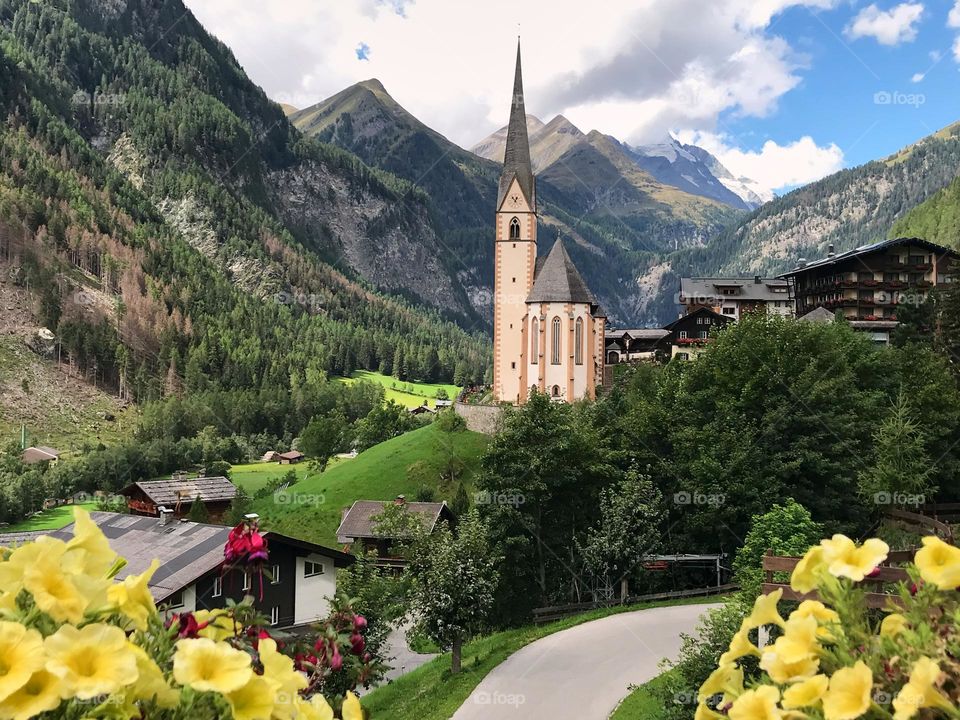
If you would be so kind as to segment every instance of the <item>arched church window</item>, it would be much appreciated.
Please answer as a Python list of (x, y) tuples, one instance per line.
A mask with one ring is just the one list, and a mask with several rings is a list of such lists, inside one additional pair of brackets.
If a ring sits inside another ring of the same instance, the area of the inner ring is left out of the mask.
[(539, 322), (537, 317), (533, 317), (531, 324), (530, 355), (532, 365), (533, 364), (538, 364), (539, 330)]
[(552, 388), (552, 397), (557, 398), (560, 396), (560, 389), (559, 385), (554, 385)]
[(509, 240), (520, 240), (520, 223), (517, 217), (513, 217), (510, 222), (509, 227)]
[(560, 364), (561, 332), (561, 321), (559, 317), (554, 317), (552, 321), (551, 346), (551, 364)]
[(578, 317), (575, 322), (575, 347), (574, 351), (575, 357), (575, 365), (583, 365), (583, 321), (582, 317)]

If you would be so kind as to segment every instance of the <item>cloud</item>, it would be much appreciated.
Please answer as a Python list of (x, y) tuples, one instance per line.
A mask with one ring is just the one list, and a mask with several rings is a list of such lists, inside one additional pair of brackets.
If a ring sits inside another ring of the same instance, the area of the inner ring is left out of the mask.
[(893, 46), (912, 41), (917, 37), (917, 25), (924, 11), (923, 3), (900, 3), (887, 11), (881, 11), (875, 3), (862, 9), (845, 29), (847, 36), (853, 39), (872, 37), (883, 45)]
[(952, 48), (955, 60), (960, 64), (960, 35), (955, 40)]
[(689, 130), (676, 133), (681, 142), (695, 144), (711, 152), (735, 177), (748, 177), (769, 190), (782, 191), (817, 180), (842, 168), (844, 157), (842, 150), (834, 143), (821, 147), (808, 135), (782, 146), (773, 140), (767, 140), (759, 151), (742, 149), (735, 146), (727, 135)]
[(956, 0), (955, 4), (948, 14), (947, 26), (953, 28), (960, 28), (960, 0)]
[(364, 42), (360, 42), (355, 51), (357, 59), (364, 61), (368, 61), (370, 56), (370, 48), (368, 44)]
[(912, 83), (918, 83), (923, 81), (925, 77), (925, 73), (919, 72), (912, 75), (911, 80)]

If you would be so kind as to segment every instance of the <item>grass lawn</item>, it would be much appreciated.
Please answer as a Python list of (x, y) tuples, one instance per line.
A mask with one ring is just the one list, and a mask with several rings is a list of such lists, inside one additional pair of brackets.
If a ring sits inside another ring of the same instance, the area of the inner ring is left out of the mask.
[[(449, 654), (445, 654), (387, 685), (376, 689), (362, 698), (362, 703), (371, 713), (374, 718), (383, 717), (393, 720), (448, 720), (487, 674), (508, 657), (528, 644), (553, 633), (593, 620), (624, 612), (656, 607), (714, 602), (714, 598), (691, 598), (602, 609), (540, 626), (529, 626), (501, 632), (469, 642), (463, 648), (461, 674), (451, 675)], [(651, 720), (657, 716), (638, 716)]]
[(426, 400), (430, 407), (434, 407), (437, 393), (441, 388), (447, 393), (448, 399), (455, 400), (463, 388), (447, 384), (434, 384), (402, 381), (393, 377), (370, 371), (361, 370), (353, 372), (349, 378), (336, 378), (339, 382), (351, 383), (361, 380), (375, 383), (385, 387), (385, 398), (409, 408), (423, 405)]
[(343, 461), (319, 474), (311, 474), (280, 495), (256, 500), (252, 509), (260, 514), (263, 527), (325, 545), (336, 546), (336, 530), (340, 522), (342, 509), (360, 499), (388, 501), (403, 493), (412, 501), (421, 485), (434, 488), (437, 500), (451, 501), (457, 490), (457, 482), (441, 486), (440, 472), (448, 457), (456, 457), (463, 465), (461, 476), (469, 491), (482, 454), (489, 440), (488, 436), (468, 431), (444, 433), (431, 424), (381, 443), (359, 454), (356, 458)]
[(623, 701), (609, 720), (661, 720), (664, 716), (665, 709), (661, 705), (659, 699), (652, 693), (655, 689), (666, 681), (667, 677), (673, 671), (669, 671), (638, 687), (629, 695)]
[[(276, 462), (259, 462), (253, 463), (232, 465), (230, 472), (231, 480), (237, 485), (242, 487), (251, 496), (272, 479), (285, 476), (291, 469), (296, 473), (298, 482), (302, 480), (312, 473), (307, 462), (303, 462), (292, 465), (281, 465)], [(328, 464), (328, 468), (347, 460), (340, 458), (332, 458)]]
[(2, 532), (21, 532), (43, 530), (59, 530), (74, 521), (73, 508), (78, 506), (90, 511), (96, 510), (97, 503), (92, 502), (76, 505), (66, 505), (41, 511), (40, 515), (29, 518), (2, 529)]

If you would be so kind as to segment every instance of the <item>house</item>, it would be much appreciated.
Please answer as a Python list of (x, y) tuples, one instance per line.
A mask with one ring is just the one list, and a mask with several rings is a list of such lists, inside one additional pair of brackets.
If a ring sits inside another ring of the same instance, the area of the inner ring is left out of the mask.
[(261, 457), (260, 462), (277, 462), (279, 453), (273, 450), (269, 450)]
[(426, 405), (422, 405), (407, 409), (409, 410), (407, 411), (412, 415), (435, 414), (435, 410)]
[(296, 464), (304, 460), (306, 456), (302, 453), (296, 450), (292, 450), (284, 453), (280, 453), (275, 456), (275, 459), (282, 465)]
[(694, 277), (682, 278), (679, 301), (684, 307), (684, 312), (688, 313), (700, 307), (706, 307), (738, 321), (744, 313), (761, 312), (789, 316), (794, 315), (794, 306), (788, 291), (787, 280), (766, 278), (755, 276), (751, 278)]
[(60, 454), (59, 451), (47, 446), (33, 446), (25, 449), (22, 454), (22, 460), (25, 464), (50, 463), (57, 463)]
[(700, 307), (664, 327), (670, 333), (664, 341), (664, 347), (670, 347), (670, 356), (685, 360), (694, 359), (705, 346), (712, 341), (711, 332), (714, 328), (721, 328), (733, 322), (733, 317), (719, 313), (707, 307)]
[(657, 351), (661, 344), (670, 334), (668, 330), (660, 328), (643, 328), (639, 329), (613, 330), (605, 332), (605, 365), (611, 365), (642, 360), (653, 360)]
[(818, 307), (833, 312), (839, 311), (855, 330), (866, 333), (878, 344), (889, 344), (891, 331), (898, 326), (897, 314), (898, 306), (921, 303), (932, 288), (950, 281), (950, 266), (959, 256), (954, 250), (917, 238), (899, 238), (866, 245), (838, 254), (830, 244), (826, 257), (811, 263), (802, 258), (795, 269), (778, 276), (786, 281), (798, 317), (807, 315)]
[[(144, 572), (155, 557), (160, 563), (148, 586), (155, 601), (171, 613), (226, 607), (228, 599), (238, 601), (248, 594), (254, 596), (254, 605), (277, 627), (291, 627), (310, 623), (327, 616), (329, 609), (328, 599), (336, 593), (337, 570), (354, 562), (353, 556), (309, 542), (271, 532), (262, 532), (268, 543), (269, 558), (263, 569), (263, 593), (260, 599), (260, 572), (224, 568), (224, 550), (231, 527), (174, 520), (168, 512), (161, 518), (93, 511), (90, 516), (102, 530), (114, 551), (127, 560), (127, 565), (120, 570), (117, 579)], [(40, 531), (0, 535), (0, 545), (10, 546), (48, 535), (64, 540), (72, 538), (73, 524), (53, 532)]]
[[(341, 523), (337, 530), (337, 541), (345, 545), (359, 544), (359, 548), (351, 549), (355, 552), (366, 552), (375, 551), (380, 559), (391, 559), (390, 548), (391, 543), (400, 538), (381, 535), (374, 529), (377, 523), (375, 518), (380, 515), (391, 505), (390, 501), (377, 501), (357, 500), (349, 509), (344, 512)], [(406, 511), (419, 516), (426, 531), (432, 533), (442, 520), (452, 524), (456, 518), (445, 502), (407, 502), (403, 495), (396, 497), (392, 504), (403, 507)]]
[(435, 399), (435, 409), (439, 410), (446, 407), (453, 407), (453, 401), (448, 399)]
[(131, 514), (159, 517), (161, 508), (170, 509), (176, 518), (186, 517), (189, 513), (192, 505), (197, 499), (205, 505), (211, 520), (215, 522), (223, 518), (236, 494), (236, 486), (224, 476), (210, 477), (186, 478), (178, 475), (168, 480), (139, 481), (125, 487), (120, 493), (127, 498), (127, 505)]

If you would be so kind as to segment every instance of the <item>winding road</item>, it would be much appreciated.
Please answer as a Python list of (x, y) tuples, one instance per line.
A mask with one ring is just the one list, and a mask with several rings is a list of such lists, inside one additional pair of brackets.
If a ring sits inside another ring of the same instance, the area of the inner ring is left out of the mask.
[(547, 636), (525, 647), (511, 656), (488, 674), (454, 715), (453, 720), (605, 720), (627, 694), (629, 684), (642, 684), (659, 674), (658, 664), (664, 658), (675, 658), (680, 648), (680, 633), (692, 634), (701, 615), (714, 605), (686, 605), (650, 609), (614, 615)]

